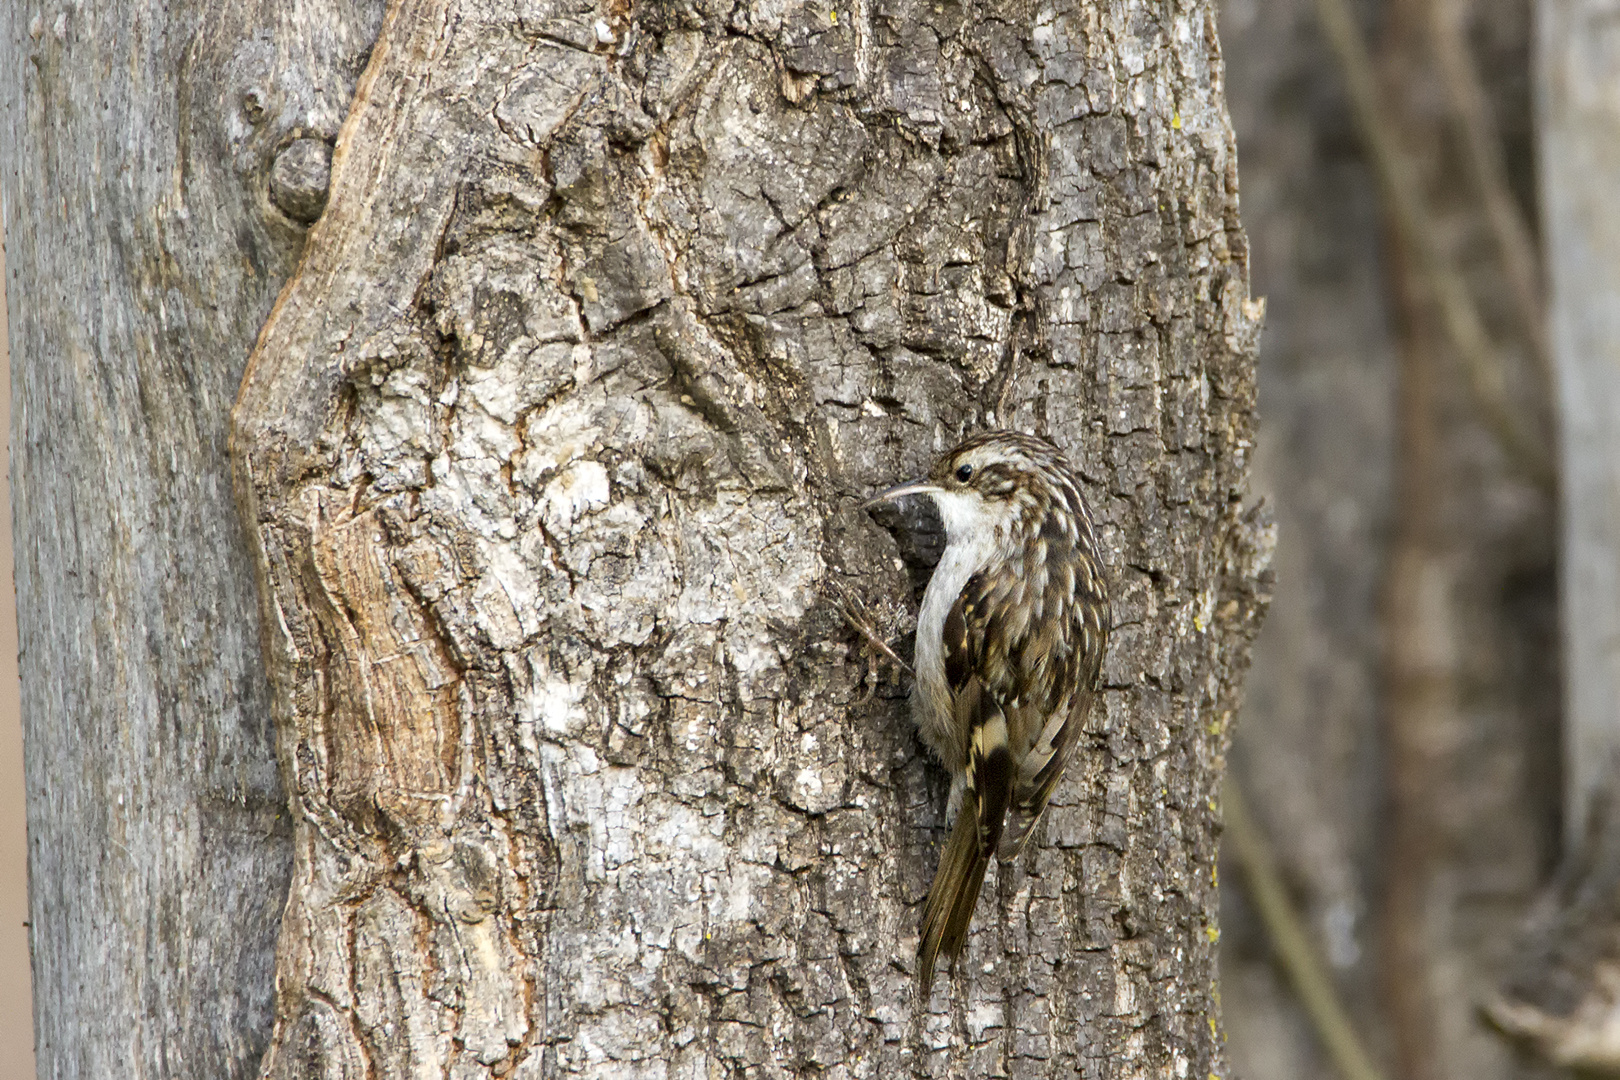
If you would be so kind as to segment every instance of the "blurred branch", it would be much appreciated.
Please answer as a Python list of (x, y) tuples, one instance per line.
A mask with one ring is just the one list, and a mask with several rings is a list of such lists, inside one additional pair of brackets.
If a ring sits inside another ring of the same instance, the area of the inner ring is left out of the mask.
[(1460, 355), (1471, 389), (1485, 421), (1510, 457), (1540, 486), (1551, 492), (1556, 483), (1552, 457), (1545, 446), (1529, 434), (1508, 400), (1502, 367), (1472, 298), (1439, 239), (1412, 168), (1387, 119), (1368, 52), (1344, 0), (1317, 0), (1318, 16), (1341, 69), (1356, 125), (1366, 146), (1389, 211), (1401, 235), (1417, 257), (1428, 292), (1437, 305), (1448, 336)]
[(1466, 0), (1431, 0), (1431, 37), (1443, 84), (1464, 145), (1467, 165), (1479, 192), (1525, 334), (1550, 387), (1553, 371), (1539, 256), (1529, 226), (1511, 190), (1505, 167), (1505, 155), (1489, 101), (1467, 47), (1464, 31)]
[(1235, 774), (1229, 770), (1225, 778), (1222, 797), (1225, 837), (1242, 870), (1250, 897), (1269, 935), (1275, 951), (1332, 1062), (1344, 1080), (1384, 1080), (1362, 1046), (1324, 966), (1288, 898), (1269, 845), (1250, 815)]

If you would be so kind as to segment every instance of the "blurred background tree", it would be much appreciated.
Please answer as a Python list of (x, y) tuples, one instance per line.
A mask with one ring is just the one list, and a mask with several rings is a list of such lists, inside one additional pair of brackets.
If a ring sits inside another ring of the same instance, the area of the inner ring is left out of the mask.
[[(1231, 766), (1308, 938), (1372, 1060), (1398, 1080), (1556, 1076), (1559, 1065), (1619, 1069), (1620, 834), (1610, 810), (1620, 688), (1613, 643), (1620, 627), (1616, 401), (1620, 398), (1620, 57), (1612, 9), (1586, 0), (1399, 0), (1345, 6), (1344, 0), (1226, 0), (1221, 21), (1257, 294), (1267, 295), (1257, 485), (1276, 499), (1280, 533), (1275, 606), (1259, 643)], [(1223, 986), (1234, 1070), (1250, 1080), (1334, 1075), (1323, 1029), (1276, 965), (1278, 936), (1228, 843), (1223, 881)]]

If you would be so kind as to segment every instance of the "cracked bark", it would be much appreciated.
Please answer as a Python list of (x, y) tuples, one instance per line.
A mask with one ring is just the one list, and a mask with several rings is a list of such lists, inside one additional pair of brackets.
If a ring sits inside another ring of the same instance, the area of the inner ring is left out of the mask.
[[(333, 153), (328, 200), (250, 358), (231, 428), (237, 493), (250, 527), (283, 777), (296, 827), (265, 1076), (706, 1075), (716, 1072), (1203, 1076), (1224, 1073), (1212, 957), (1217, 779), (1249, 642), (1265, 604), (1271, 536), (1264, 513), (1244, 512), (1259, 309), (1251, 300), (1213, 16), (1208, 4), (1120, 5), (506, 5), (397, 0), (385, 18)], [(916, 915), (943, 835), (944, 780), (914, 740), (901, 686), (871, 680), (832, 586), (854, 588), (896, 628), (926, 573), (926, 522), (880, 528), (851, 498), (914, 472), (964, 431), (992, 424), (1039, 430), (1062, 443), (1085, 474), (1112, 576), (1118, 624), (1089, 741), (1028, 855), (990, 881), (959, 977), (925, 1004), (912, 991)]]

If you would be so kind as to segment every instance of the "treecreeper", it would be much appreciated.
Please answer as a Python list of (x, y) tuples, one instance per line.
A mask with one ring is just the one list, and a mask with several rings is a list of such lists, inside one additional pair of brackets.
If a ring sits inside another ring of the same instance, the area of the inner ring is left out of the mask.
[(994, 430), (970, 437), (937, 459), (927, 477), (889, 488), (865, 503), (865, 507), (911, 495), (928, 495), (937, 505), (947, 537), (946, 547), (924, 593), (916, 633), (913, 708), (922, 739), (952, 776), (949, 813), (955, 820), (925, 904), (919, 940), (917, 977), (926, 996), (940, 956), (954, 960), (962, 951), (992, 853), (1005, 862), (1021, 853), (1073, 754), (1096, 690), (1110, 624), (1108, 594), (1091, 516), (1072, 468), (1055, 445), (1037, 436)]

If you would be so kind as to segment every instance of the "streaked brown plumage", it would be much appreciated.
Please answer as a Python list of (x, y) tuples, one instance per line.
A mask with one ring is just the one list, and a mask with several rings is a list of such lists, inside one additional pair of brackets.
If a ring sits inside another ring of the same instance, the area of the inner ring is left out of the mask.
[(916, 493), (934, 498), (946, 528), (947, 546), (924, 596), (917, 629), (915, 709), (922, 737), (952, 775), (954, 824), (925, 906), (920, 938), (918, 975), (927, 993), (939, 955), (954, 959), (962, 950), (991, 853), (1006, 861), (1020, 853), (1076, 747), (1096, 687), (1110, 621), (1108, 602), (1091, 517), (1070, 467), (1053, 444), (1033, 436), (996, 430), (969, 438), (937, 460), (928, 477), (881, 493), (867, 505)]

